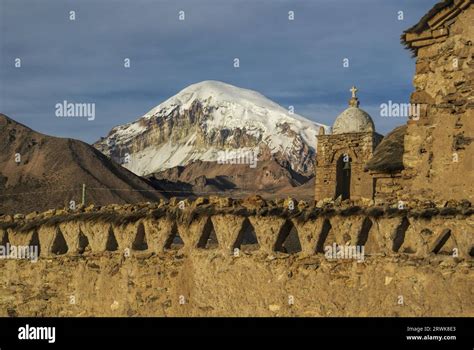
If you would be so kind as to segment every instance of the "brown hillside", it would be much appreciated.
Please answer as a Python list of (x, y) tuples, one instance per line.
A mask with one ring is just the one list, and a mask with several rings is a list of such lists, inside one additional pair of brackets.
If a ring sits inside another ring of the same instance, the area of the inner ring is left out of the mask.
[[(0, 113), (0, 213), (26, 212), (64, 207), (72, 200), (80, 205), (82, 184), (86, 184), (87, 188), (86, 197), (86, 204), (104, 205), (114, 203), (133, 203), (156, 200), (161, 197), (148, 182), (115, 163), (88, 144), (77, 140), (47, 136), (34, 131), (4, 115)], [(18, 164), (14, 158), (17, 153), (21, 155), (21, 160)]]
[(243, 198), (254, 194), (258, 194), (265, 198), (273, 198), (281, 195), (295, 197), (299, 199), (312, 200), (313, 191), (308, 189), (314, 188), (314, 180), (303, 177), (285, 168), (272, 159), (267, 159), (257, 161), (256, 167), (252, 168), (246, 164), (221, 164), (197, 160), (185, 166), (179, 166), (154, 174), (148, 178), (152, 183), (168, 190), (171, 195), (180, 197), (194, 194), (195, 196), (222, 195), (238, 198)]

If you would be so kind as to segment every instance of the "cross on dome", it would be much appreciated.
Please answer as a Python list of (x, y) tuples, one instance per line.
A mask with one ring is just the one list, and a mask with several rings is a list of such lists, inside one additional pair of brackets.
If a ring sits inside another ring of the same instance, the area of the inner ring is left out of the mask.
[(352, 86), (350, 90), (352, 93), (352, 98), (357, 98), (356, 94), (358, 91), (358, 89), (354, 86)]
[(350, 107), (354, 107), (358, 108), (359, 106), (359, 101), (356, 95), (356, 94), (359, 90), (353, 85), (349, 91), (352, 93), (351, 99), (349, 101), (349, 105)]
[(353, 94), (349, 102), (349, 107), (338, 116), (335, 121), (332, 128), (332, 133), (335, 134), (353, 133), (370, 132), (375, 132), (375, 127), (370, 115), (366, 112), (359, 108), (359, 101), (356, 94), (359, 90), (354, 86), (352, 86), (349, 91)]

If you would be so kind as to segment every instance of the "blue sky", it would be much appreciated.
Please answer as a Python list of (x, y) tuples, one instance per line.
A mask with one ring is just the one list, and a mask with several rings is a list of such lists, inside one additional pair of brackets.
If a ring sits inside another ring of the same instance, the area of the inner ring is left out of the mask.
[[(293, 104), (295, 112), (315, 121), (331, 125), (337, 115), (346, 108), (350, 95), (349, 88), (354, 84), (358, 87), (361, 107), (372, 115), (377, 131), (385, 134), (396, 126), (405, 123), (405, 119), (380, 117), (380, 104), (390, 101), (407, 103), (410, 97), (415, 61), (400, 43), (400, 33), (414, 24), (435, 4), (434, 0), (191, 0), (56, 0), (0, 0), (0, 112), (41, 132), (52, 135), (80, 139), (90, 143), (107, 134), (113, 126), (132, 121), (190, 84), (204, 80), (219, 80), (241, 87), (256, 90), (285, 107)], [(96, 104), (96, 120), (55, 117), (55, 105), (64, 101)], [(22, 68), (14, 68), (15, 58), (22, 58)], [(127, 69), (122, 65), (125, 58), (131, 58), (131, 67)], [(70, 10), (76, 11), (76, 21), (69, 21)], [(179, 10), (185, 11), (185, 21), (178, 21)], [(288, 11), (295, 11), (295, 20), (288, 21)], [(233, 60), (240, 58), (240, 69), (233, 68)], [(349, 68), (343, 68), (343, 58), (349, 58)], [(404, 19), (398, 21), (398, 11), (403, 11)]]

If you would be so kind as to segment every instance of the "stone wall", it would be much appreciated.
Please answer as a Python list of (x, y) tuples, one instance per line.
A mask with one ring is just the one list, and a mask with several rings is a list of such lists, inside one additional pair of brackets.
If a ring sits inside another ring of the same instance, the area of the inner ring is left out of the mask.
[(405, 39), (408, 46), (417, 51), (416, 73), (413, 80), (415, 88), (410, 101), (421, 106), (421, 114), (419, 120), (409, 120), (404, 146), (405, 150), (403, 161), (406, 169), (403, 173), (406, 185), (405, 198), (414, 197), (442, 201), (465, 198), (472, 200), (474, 196), (474, 131), (473, 94), (474, 70), (473, 53), (474, 31), (474, 6), (467, 1), (459, 1), (455, 3), (465, 3), (457, 16), (440, 24), (445, 13), (440, 13), (429, 22), (430, 26), (421, 33), (407, 33)]
[(294, 248), (286, 246), (287, 238), (293, 235), (298, 242), (298, 251), (291, 251), (303, 255), (314, 255), (322, 252), (322, 247), (336, 243), (340, 245), (364, 245), (366, 254), (390, 254), (400, 252), (425, 257), (450, 245), (444, 240), (449, 238), (461, 258), (472, 258), (474, 243), (472, 209), (466, 204), (454, 207), (415, 209), (402, 209), (376, 206), (363, 208), (358, 206), (314, 208), (289, 199), (284, 202), (265, 202), (259, 198), (259, 202), (233, 201), (225, 205), (183, 202), (168, 204), (118, 207), (114, 206), (82, 212), (41, 213), (29, 218), (4, 216), (0, 222), (0, 242), (18, 245), (39, 244), (41, 257), (84, 254), (88, 252), (98, 254), (110, 251), (145, 251), (151, 253), (161, 253), (170, 248), (179, 235), (184, 251), (205, 248), (212, 234), (216, 241), (215, 248), (225, 255), (231, 255), (245, 243), (245, 235), (254, 236), (259, 243), (253, 248), (265, 253), (288, 252)]
[(158, 254), (132, 254), (129, 258), (117, 253), (91, 254), (87, 256), (68, 255), (41, 259), (36, 263), (25, 261), (0, 261), (0, 316), (58, 316), (62, 317), (139, 316), (193, 317), (200, 316), (294, 316), (309, 317), (363, 316), (443, 316), (474, 317), (474, 302), (472, 296), (472, 263), (453, 259), (408, 259), (404, 256), (370, 257), (361, 263), (349, 260), (331, 261), (319, 256), (301, 257), (285, 254), (266, 255), (255, 253), (242, 254), (238, 257), (224, 256), (215, 250), (197, 250), (185, 253), (173, 250)]
[[(78, 212), (57, 211), (13, 217), (2, 217), (0, 221), (1, 242), (13, 245), (40, 245), (40, 258), (36, 263), (24, 260), (0, 259), (0, 311), (1, 316), (240, 316), (363, 316), (371, 315), (416, 316), (474, 316), (474, 303), (471, 297), (473, 252), (474, 241), (472, 211), (468, 205), (454, 207), (402, 210), (378, 207), (313, 208), (289, 200), (278, 202), (266, 202), (258, 198), (246, 201), (239, 201), (224, 198), (208, 202), (204, 198), (192, 203), (187, 201), (133, 206), (114, 206), (82, 209)], [(329, 259), (322, 251), (333, 243), (365, 246), (364, 259)], [(289, 244), (289, 237), (296, 234), (298, 244)], [(258, 242), (253, 243), (244, 236), (254, 234)]]
[(391, 203), (396, 203), (402, 199), (403, 189), (402, 185), (403, 183), (400, 172), (394, 173), (390, 173), (370, 172), (374, 180), (374, 198), (376, 204)]
[(315, 184), (315, 201), (335, 197), (337, 160), (346, 153), (351, 159), (351, 186), (350, 184), (351, 199), (356, 200), (362, 198), (373, 199), (373, 187), (372, 176), (363, 169), (369, 159), (371, 159), (374, 150), (381, 138), (378, 134), (370, 132), (371, 133), (351, 133), (331, 135), (318, 135)]

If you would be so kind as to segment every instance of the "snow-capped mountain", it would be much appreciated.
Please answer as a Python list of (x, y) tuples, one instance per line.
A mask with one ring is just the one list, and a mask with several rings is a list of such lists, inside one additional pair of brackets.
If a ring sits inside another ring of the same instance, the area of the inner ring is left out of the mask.
[(257, 159), (272, 157), (281, 165), (305, 176), (311, 176), (313, 172), (314, 155), (319, 128), (326, 126), (311, 121), (289, 111), (257, 92), (237, 87), (218, 81), (204, 81), (189, 86), (151, 110), (136, 121), (113, 128), (107, 137), (103, 138), (94, 145), (98, 149), (138, 175), (144, 176), (177, 166), (186, 165), (195, 160), (216, 162), (222, 151), (236, 150), (242, 152), (258, 149), (259, 154)]

